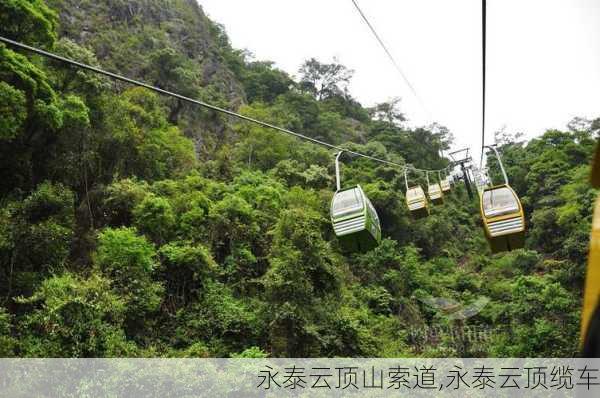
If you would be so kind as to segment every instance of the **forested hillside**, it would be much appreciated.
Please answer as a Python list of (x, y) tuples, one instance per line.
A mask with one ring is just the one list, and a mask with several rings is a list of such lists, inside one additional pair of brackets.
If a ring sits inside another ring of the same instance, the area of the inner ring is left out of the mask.
[[(527, 143), (510, 136), (497, 137), (513, 186), (523, 200), (528, 226), (526, 249), (491, 256), (484, 237), (476, 200), (470, 201), (461, 184), (426, 219), (412, 220), (404, 201), (404, 177), (399, 169), (362, 158), (346, 157), (341, 171), (344, 185), (360, 183), (380, 215), (384, 240), (374, 251), (346, 255), (340, 249), (329, 222), (329, 206), (334, 188), (333, 152), (297, 139), (58, 63), (0, 45), (0, 355), (30, 357), (165, 357), (496, 356), (572, 356), (576, 353), (583, 281), (594, 192), (588, 183), (589, 165), (600, 123), (575, 120), (566, 132), (553, 130)], [(366, 154), (430, 169), (444, 168), (450, 161), (439, 155), (450, 147), (452, 136), (445, 127), (407, 128), (397, 100), (366, 109), (347, 92), (353, 73), (342, 65), (308, 59), (295, 78), (230, 46), (224, 28), (209, 20), (194, 0), (111, 0), (100, 2), (64, 0), (0, 0), (0, 35), (118, 73)], [(478, 305), (476, 313), (459, 318), (453, 310)], [(500, 176), (491, 157), (492, 176)]]

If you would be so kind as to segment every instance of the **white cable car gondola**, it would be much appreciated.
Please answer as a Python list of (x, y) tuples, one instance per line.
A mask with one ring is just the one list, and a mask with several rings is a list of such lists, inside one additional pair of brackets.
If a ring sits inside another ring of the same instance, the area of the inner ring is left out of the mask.
[(339, 166), (339, 158), (343, 152), (339, 152), (336, 156), (335, 164), (336, 174), (336, 185), (337, 189), (332, 199), (330, 211), (330, 216), (334, 231), (339, 240), (341, 246), (344, 251), (367, 251), (377, 246), (381, 239), (381, 230), (379, 218), (375, 209), (359, 185), (343, 189), (341, 189)]
[(499, 163), (504, 179), (504, 184), (493, 186), (484, 186), (480, 195), (480, 210), (486, 234), (493, 254), (503, 251), (508, 251), (524, 247), (525, 233), (525, 219), (522, 205), (516, 193), (509, 185), (508, 178), (498, 151), (493, 147), (485, 147), (492, 149), (495, 153)]
[(420, 218), (425, 217), (429, 215), (429, 209), (427, 199), (424, 190), (420, 185), (409, 188), (407, 173), (408, 167), (405, 167), (404, 172), (406, 191), (406, 201), (408, 208), (411, 213), (416, 218)]

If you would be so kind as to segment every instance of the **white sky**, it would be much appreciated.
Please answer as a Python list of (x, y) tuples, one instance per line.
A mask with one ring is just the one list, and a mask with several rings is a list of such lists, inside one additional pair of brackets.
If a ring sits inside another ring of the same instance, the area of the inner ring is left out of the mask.
[[(505, 125), (509, 132), (522, 132), (529, 138), (540, 134), (549, 128), (563, 128), (575, 116), (594, 118), (600, 116), (600, 0), (487, 0), (487, 110), (486, 143), (493, 143), (493, 132)], [(314, 57), (323, 62), (331, 62), (334, 57), (356, 72), (349, 88), (351, 94), (367, 107), (399, 95), (402, 99), (401, 106), (413, 125), (429, 124), (430, 120), (377, 43), (349, 0), (198, 0), (210, 17), (225, 26), (234, 47), (249, 49), (258, 60), (273, 60), (278, 67), (295, 76), (303, 60)], [(359, 0), (359, 4), (421, 97), (433, 120), (448, 127), (456, 137), (455, 148), (470, 146), (478, 158), (481, 133), (481, 0)]]

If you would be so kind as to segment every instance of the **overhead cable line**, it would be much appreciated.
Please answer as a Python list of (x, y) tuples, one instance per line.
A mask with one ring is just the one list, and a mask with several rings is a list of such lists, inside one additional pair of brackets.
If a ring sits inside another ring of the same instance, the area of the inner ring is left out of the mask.
[(485, 148), (485, 124), (486, 120), (485, 116), (486, 108), (486, 21), (487, 17), (486, 8), (486, 0), (482, 0), (482, 120), (481, 143), (481, 148), (480, 169), (483, 164), (483, 159)]
[(365, 23), (366, 23), (373, 35), (376, 39), (385, 52), (395, 68), (399, 73), (425, 112), (428, 119), (431, 120), (430, 114), (427, 108), (415, 89), (408, 79), (406, 75), (401, 68), (377, 32), (358, 4), (356, 0), (351, 0), (354, 6), (358, 12)]
[[(15, 47), (29, 51), (39, 55), (65, 63), (79, 68), (84, 69), (109, 77), (151, 90), (164, 95), (172, 97), (221, 113), (274, 130), (332, 149), (349, 153), (350, 154), (393, 166), (399, 167), (403, 169), (408, 168), (424, 172), (435, 172), (439, 169), (433, 170), (417, 169), (408, 165), (390, 161), (347, 149), (287, 129), (247, 116), (198, 100), (194, 99), (136, 80), (86, 64), (31, 46), (0, 36), (0, 41)], [(449, 166), (439, 170), (446, 170)]]

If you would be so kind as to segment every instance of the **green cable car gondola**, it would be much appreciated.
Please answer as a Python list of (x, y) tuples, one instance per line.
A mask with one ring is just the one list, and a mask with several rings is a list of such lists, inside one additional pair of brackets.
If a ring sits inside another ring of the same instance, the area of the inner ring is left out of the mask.
[(509, 251), (523, 247), (525, 238), (525, 219), (522, 205), (515, 191), (509, 186), (508, 179), (499, 154), (495, 148), (491, 147), (494, 151), (499, 162), (504, 179), (504, 184), (483, 187), (480, 196), (480, 210), (486, 235), (493, 254), (503, 251)]
[(377, 246), (381, 240), (381, 231), (380, 222), (376, 210), (359, 185), (343, 189), (341, 187), (339, 169), (339, 158), (342, 152), (339, 152), (336, 157), (336, 181), (337, 189), (332, 199), (331, 203), (330, 216), (334, 231), (344, 251), (367, 251)]

